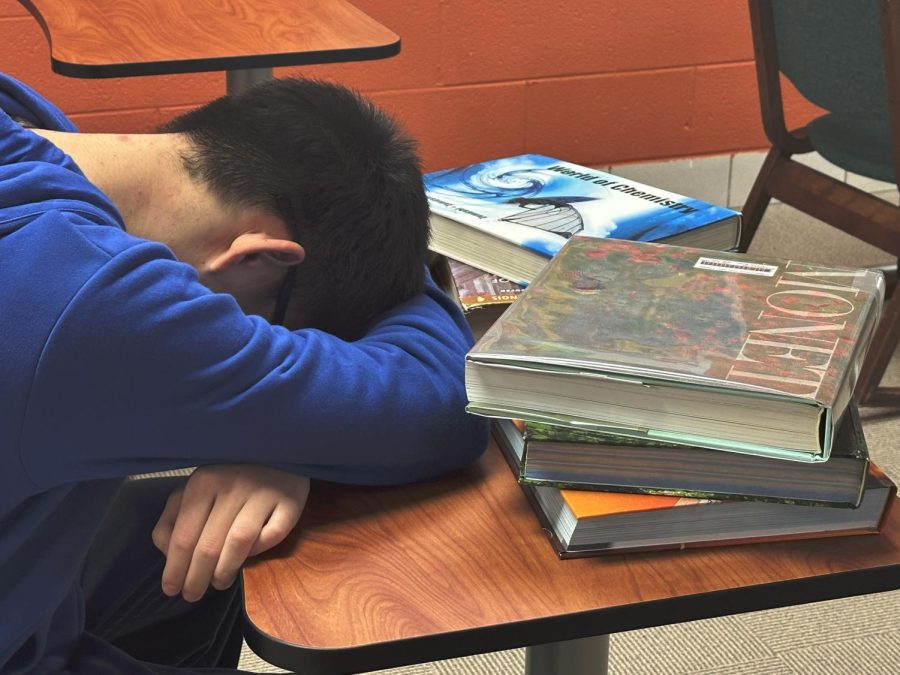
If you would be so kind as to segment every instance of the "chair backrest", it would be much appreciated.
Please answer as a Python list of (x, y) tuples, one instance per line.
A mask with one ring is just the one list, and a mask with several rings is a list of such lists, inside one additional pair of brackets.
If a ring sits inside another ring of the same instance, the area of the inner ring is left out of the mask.
[(774, 0), (772, 4), (774, 17), (776, 46), (779, 69), (806, 98), (820, 107), (838, 115), (871, 120), (886, 120), (888, 112), (879, 17), (878, 0)]

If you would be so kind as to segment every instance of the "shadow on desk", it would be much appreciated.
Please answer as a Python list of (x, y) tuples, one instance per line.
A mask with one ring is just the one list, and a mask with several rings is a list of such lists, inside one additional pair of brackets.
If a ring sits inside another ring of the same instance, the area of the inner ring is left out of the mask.
[[(310, 499), (296, 528), (282, 544), (259, 556), (260, 560), (284, 559), (293, 557), (299, 549), (309, 546), (326, 554), (330, 548), (335, 557), (343, 557), (362, 547), (374, 545), (381, 551), (402, 533), (402, 541), (411, 538), (420, 542), (436, 539), (442, 540), (448, 535), (439, 531), (445, 524), (428, 518), (424, 513), (445, 508), (464, 510), (471, 490), (480, 492), (488, 477), (483, 466), (477, 463), (440, 478), (401, 486), (352, 486), (322, 481), (313, 481)], [(419, 518), (410, 518), (411, 512), (423, 512)]]

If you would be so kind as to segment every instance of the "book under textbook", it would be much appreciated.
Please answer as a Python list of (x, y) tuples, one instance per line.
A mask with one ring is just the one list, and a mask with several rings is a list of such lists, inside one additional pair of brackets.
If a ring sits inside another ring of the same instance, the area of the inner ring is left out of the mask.
[(499, 306), (504, 307), (514, 302), (523, 291), (524, 287), (498, 275), (487, 272), (453, 259), (447, 259), (458, 301), (465, 312), (490, 306)]
[[(876, 534), (895, 501), (896, 486), (878, 467), (869, 463), (862, 500), (858, 508), (835, 508), (754, 501), (722, 501), (673, 496), (563, 489), (522, 483), (521, 487), (560, 558), (568, 558), (628, 552), (690, 548), (868, 534)], [(503, 433), (495, 433), (498, 443), (514, 470), (518, 473), (518, 459)]]
[(826, 461), (830, 455), (835, 427), (846, 409), (884, 300), (884, 278), (880, 272), (823, 266), (659, 244), (573, 236), (521, 296), (480, 339), (466, 356), (466, 384), (470, 413), (571, 426), (651, 440), (800, 461)]
[(520, 459), (520, 482), (561, 488), (654, 494), (722, 500), (750, 500), (822, 506), (857, 507), (861, 501), (869, 460), (868, 450), (856, 406), (852, 402), (837, 431), (830, 458), (827, 462), (805, 463), (678, 445), (648, 442), (639, 439), (560, 426), (501, 419), (495, 421), (495, 433), (504, 435), (504, 441)]
[(487, 161), (453, 169), (428, 173), (424, 178), (431, 214), (431, 250), (518, 283), (529, 283), (569, 237), (576, 235), (663, 242), (719, 250), (736, 249), (740, 234), (740, 214), (736, 211), (553, 158), (532, 154)]
[(479, 338), (520, 295), (524, 287), (499, 276), (473, 267), (464, 263), (447, 258), (452, 286), (448, 291), (458, 302), (463, 311), (475, 337)]

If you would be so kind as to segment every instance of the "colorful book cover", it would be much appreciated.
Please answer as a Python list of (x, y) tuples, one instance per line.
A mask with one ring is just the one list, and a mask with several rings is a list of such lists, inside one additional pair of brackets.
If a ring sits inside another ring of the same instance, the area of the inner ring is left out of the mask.
[(515, 301), (522, 292), (524, 287), (498, 275), (489, 273), (453, 259), (447, 259), (460, 303), (465, 311), (492, 305), (507, 305)]
[[(860, 364), (873, 334), (884, 297), (884, 275), (869, 270), (829, 267), (668, 245), (575, 236), (571, 238), (511, 308), (488, 331), (467, 356), (467, 387), (472, 411), (502, 417), (514, 417), (576, 426), (578, 422), (619, 429), (625, 435), (635, 435), (634, 424), (623, 415), (608, 419), (565, 419), (568, 409), (551, 397), (523, 394), (534, 407), (517, 412), (518, 403), (490, 399), (493, 383), (481, 388), (479, 378), (496, 376), (487, 366), (507, 366), (503, 377), (516, 375), (511, 369), (549, 375), (578, 375), (584, 382), (599, 376), (611, 389), (618, 379), (636, 384), (675, 386), (683, 400), (689, 391), (699, 401), (717, 403), (713, 392), (755, 397), (759, 401), (773, 400), (777, 411), (782, 401), (826, 412), (821, 422), (811, 422), (825, 431), (812, 453), (820, 460), (827, 459), (833, 428), (848, 403)], [(687, 415), (677, 419), (651, 419), (641, 430), (661, 432), (655, 439), (758, 454), (769, 450), (736, 439), (699, 438), (679, 426)], [(794, 459), (786, 445), (787, 455), (772, 448), (771, 455)], [(741, 418), (745, 411), (735, 408), (733, 415)]]
[[(615, 514), (641, 512), (677, 508), (707, 504), (734, 504), (738, 509), (737, 502), (658, 495), (648, 495), (594, 491), (563, 489), (558, 491), (574, 517), (579, 520), (598, 519)], [(802, 506), (786, 505), (787, 509), (779, 509), (776, 505), (766, 506), (759, 507), (775, 513), (796, 514), (804, 512), (795, 509), (817, 509), (820, 516), (840, 520), (846, 511), (842, 509), (822, 509), (812, 506)], [(892, 482), (877, 465), (870, 464), (866, 480), (866, 489), (871, 490), (882, 488), (892, 489)]]
[(709, 500), (693, 498), (661, 495), (646, 495), (623, 493), (572, 490), (565, 488), (560, 492), (564, 501), (576, 519), (581, 520), (592, 518), (599, 518), (616, 514), (629, 513), (675, 508), (714, 503), (714, 500)]
[[(740, 214), (733, 210), (643, 184), (598, 170), (540, 155), (529, 154), (483, 162), (424, 175), (431, 212), (482, 230), (546, 257), (552, 257), (569, 238), (575, 235), (643, 241), (674, 241), (694, 231), (694, 236), (713, 236), (706, 248), (734, 248), (738, 242)], [(727, 224), (719, 233), (700, 233), (699, 229), (718, 223)]]
[(536, 422), (525, 422), (522, 426), (525, 443), (538, 442), (561, 444), (599, 445), (604, 446), (611, 445), (641, 447), (656, 447), (676, 449), (683, 446), (675, 444), (638, 438), (611, 433), (605, 433), (584, 428), (572, 427)]

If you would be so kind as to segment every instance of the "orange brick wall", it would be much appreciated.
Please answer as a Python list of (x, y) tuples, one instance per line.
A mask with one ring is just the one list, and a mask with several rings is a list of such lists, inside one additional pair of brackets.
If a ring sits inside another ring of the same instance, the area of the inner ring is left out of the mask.
[[(445, 168), (481, 159), (524, 152), (538, 152), (593, 165), (728, 153), (766, 146), (760, 123), (746, 0), (559, 0), (553, 1), (485, 0), (355, 0), (356, 5), (402, 36), (402, 54), (389, 60), (276, 70), (276, 75), (300, 74), (339, 81), (363, 91), (402, 120), (419, 142), (426, 170)], [(224, 93), (223, 73), (90, 80), (66, 78), (50, 72), (48, 47), (39, 26), (15, 0), (0, 0), (0, 67), (52, 98), (84, 131), (147, 131), (175, 114)], [(790, 119), (809, 116), (812, 108), (790, 95)]]

